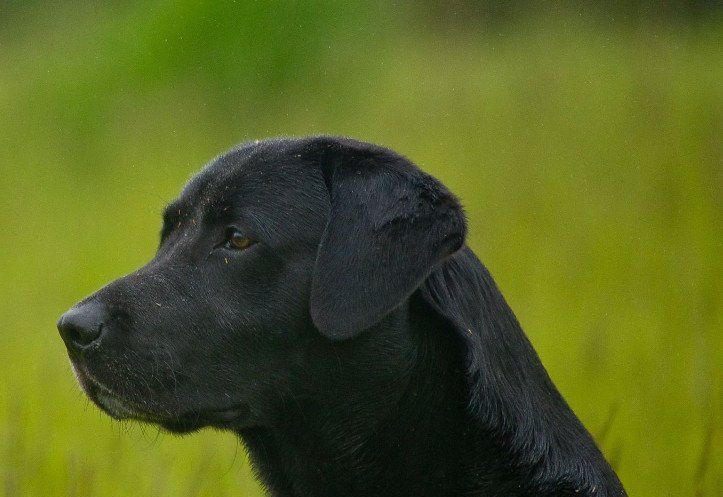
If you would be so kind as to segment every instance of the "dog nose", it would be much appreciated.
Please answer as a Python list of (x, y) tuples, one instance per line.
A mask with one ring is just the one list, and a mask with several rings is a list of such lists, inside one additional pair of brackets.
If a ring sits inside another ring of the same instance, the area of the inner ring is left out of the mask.
[(61, 316), (57, 324), (58, 329), (67, 347), (76, 351), (80, 351), (87, 348), (99, 339), (102, 333), (105, 319), (106, 319), (106, 311), (104, 306), (97, 302), (88, 302), (72, 308)]

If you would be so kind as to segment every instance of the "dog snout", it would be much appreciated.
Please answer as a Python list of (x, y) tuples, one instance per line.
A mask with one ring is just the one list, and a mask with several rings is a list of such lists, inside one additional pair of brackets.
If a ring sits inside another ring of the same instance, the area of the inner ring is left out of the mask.
[(99, 341), (103, 333), (104, 326), (107, 321), (108, 313), (104, 305), (98, 302), (91, 301), (74, 307), (69, 310), (61, 316), (57, 324), (58, 329), (63, 340), (70, 351), (78, 353), (87, 349)]

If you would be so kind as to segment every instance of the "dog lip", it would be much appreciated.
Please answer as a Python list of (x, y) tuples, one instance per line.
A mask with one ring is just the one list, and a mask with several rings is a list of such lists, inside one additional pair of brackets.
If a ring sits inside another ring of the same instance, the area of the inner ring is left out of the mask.
[(250, 410), (246, 404), (238, 404), (227, 407), (214, 409), (202, 409), (194, 411), (190, 411), (178, 416), (178, 420), (199, 422), (200, 421), (207, 423), (220, 424), (231, 423), (243, 417), (248, 416)]
[(245, 404), (238, 404), (230, 407), (215, 409), (207, 409), (195, 411), (191, 411), (178, 416), (167, 419), (156, 421), (169, 431), (177, 433), (187, 433), (201, 428), (205, 426), (212, 426), (218, 428), (232, 428), (247, 424), (250, 412), (249, 407)]
[(115, 419), (133, 419), (168, 426), (170, 430), (179, 432), (192, 431), (206, 425), (213, 425), (219, 427), (227, 427), (232, 426), (249, 417), (250, 410), (248, 405), (241, 403), (219, 408), (209, 408), (171, 414), (161, 415), (150, 413), (138, 408), (134, 403), (123, 398), (97, 379), (88, 369), (84, 363), (71, 360), (71, 365), (77, 380), (85, 394), (100, 408)]
[(244, 416), (248, 416), (249, 412), (248, 406), (244, 404), (241, 404), (218, 410), (210, 411), (209, 415), (219, 422), (231, 422), (235, 421)]
[(140, 419), (149, 419), (147, 415), (139, 411), (131, 404), (98, 380), (82, 363), (78, 363), (71, 361), (72, 368), (78, 382), (85, 393), (95, 404), (115, 419), (127, 419), (131, 418)]
[(110, 395), (115, 396), (111, 389), (106, 386), (102, 383), (89, 371), (88, 367), (81, 363), (72, 360), (71, 363), (74, 373), (78, 382), (87, 394), (91, 397), (91, 387), (98, 391), (106, 393)]
[(102, 405), (104, 410), (111, 414), (115, 419), (139, 418), (141, 415), (130, 407), (116, 396), (108, 394), (102, 390), (99, 390), (96, 395), (97, 402)]

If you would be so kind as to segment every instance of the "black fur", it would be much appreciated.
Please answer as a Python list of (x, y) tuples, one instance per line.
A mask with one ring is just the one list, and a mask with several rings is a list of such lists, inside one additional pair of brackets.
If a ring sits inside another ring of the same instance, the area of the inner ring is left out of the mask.
[[(186, 186), (179, 199), (167, 208), (158, 253), (146, 266), (98, 291), (67, 312), (58, 323), (81, 384), (96, 404), (116, 418), (131, 418), (160, 424), (171, 431), (185, 432), (208, 426), (234, 430), (245, 440), (260, 480), (274, 497), (369, 496), (625, 496), (622, 486), (588, 434), (557, 391), (488, 272), (464, 243), (466, 226), (459, 202), (445, 187), (404, 158), (384, 148), (343, 138), (275, 139), (244, 145), (214, 160)], [(234, 233), (257, 242), (242, 250), (235, 249), (228, 239)]]

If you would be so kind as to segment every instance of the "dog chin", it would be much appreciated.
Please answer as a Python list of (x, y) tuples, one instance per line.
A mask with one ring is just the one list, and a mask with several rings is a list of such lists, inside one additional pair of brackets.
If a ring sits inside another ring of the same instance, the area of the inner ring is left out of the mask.
[(220, 429), (238, 429), (245, 428), (250, 426), (250, 409), (245, 404), (242, 404), (220, 409), (211, 409), (186, 413), (170, 419), (166, 419), (158, 422), (162, 427), (168, 431), (175, 433), (187, 433), (195, 431), (204, 427), (212, 427)]
[(208, 426), (224, 429), (236, 429), (247, 426), (250, 415), (250, 409), (244, 404), (234, 405), (226, 408), (192, 411), (175, 415), (169, 414), (162, 416), (142, 411), (104, 385), (81, 364), (71, 362), (74, 373), (79, 384), (86, 395), (102, 410), (116, 420), (135, 420), (159, 425), (171, 433), (189, 433)]

